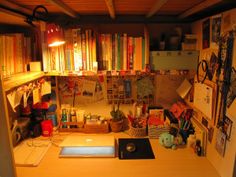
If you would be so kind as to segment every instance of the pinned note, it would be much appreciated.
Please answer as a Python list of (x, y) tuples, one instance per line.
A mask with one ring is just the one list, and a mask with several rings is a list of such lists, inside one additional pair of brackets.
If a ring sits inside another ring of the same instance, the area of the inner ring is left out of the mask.
[(190, 90), (192, 86), (190, 82), (186, 79), (184, 79), (184, 80), (181, 84), (177, 89), (176, 91), (179, 95), (181, 98), (185, 98), (188, 93)]
[(39, 89), (37, 88), (36, 87), (33, 91), (33, 104), (35, 104), (39, 102), (40, 102), (40, 100)]
[(8, 100), (14, 112), (16, 112), (15, 108), (20, 104), (22, 97), (24, 93), (25, 92), (21, 89), (18, 89), (13, 91), (7, 95)]
[(198, 109), (209, 119), (211, 120), (212, 119), (213, 101), (213, 89), (205, 84), (199, 83), (195, 83), (194, 86), (194, 104), (196, 107)]
[(42, 83), (41, 88), (41, 95), (43, 96), (44, 95), (51, 94), (51, 82), (45, 81), (46, 82)]

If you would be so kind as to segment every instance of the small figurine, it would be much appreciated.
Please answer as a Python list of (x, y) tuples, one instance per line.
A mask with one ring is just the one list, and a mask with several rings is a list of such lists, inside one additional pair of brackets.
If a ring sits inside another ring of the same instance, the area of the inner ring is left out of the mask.
[(175, 148), (179, 145), (180, 145), (184, 144), (183, 139), (180, 135), (178, 135), (175, 137), (169, 133), (162, 133), (159, 138), (159, 143), (163, 146), (167, 148), (177, 149)]
[(195, 154), (196, 152), (198, 156), (201, 156), (202, 150), (201, 145), (201, 141), (200, 140), (196, 140), (195, 150)]
[(163, 146), (167, 148), (177, 149), (176, 148), (176, 146), (174, 142), (175, 142), (175, 140), (174, 136), (168, 133), (162, 133), (159, 138), (159, 143)]

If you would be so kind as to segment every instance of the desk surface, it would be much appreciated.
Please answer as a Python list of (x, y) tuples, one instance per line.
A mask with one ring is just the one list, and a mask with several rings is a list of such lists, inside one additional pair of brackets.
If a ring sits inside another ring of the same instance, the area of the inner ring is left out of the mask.
[[(219, 175), (211, 164), (205, 157), (199, 157), (194, 153), (192, 149), (187, 148), (177, 149), (178, 150), (167, 149), (159, 145), (158, 140), (156, 139), (152, 139), (150, 140), (156, 159), (144, 160), (119, 160), (119, 157), (113, 158), (60, 158), (58, 157), (60, 150), (60, 148), (54, 145), (52, 145), (42, 160), (38, 167), (17, 167), (17, 176), (20, 177), (76, 177), (80, 176), (95, 177), (155, 177), (153, 176), (166, 177), (219, 177)], [(109, 133), (117, 138), (120, 137), (124, 138), (129, 136), (124, 133), (113, 134)], [(58, 135), (54, 137), (55, 142), (59, 143), (59, 139), (63, 139), (65, 135)]]

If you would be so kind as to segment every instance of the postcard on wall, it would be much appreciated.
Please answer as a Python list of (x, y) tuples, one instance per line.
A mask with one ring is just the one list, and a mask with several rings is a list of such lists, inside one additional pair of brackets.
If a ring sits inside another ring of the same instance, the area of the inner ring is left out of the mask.
[(71, 104), (72, 106), (74, 98), (75, 94), (74, 95), (75, 89), (75, 79), (72, 77), (59, 77), (58, 83), (60, 102), (61, 100), (61, 104)]
[(223, 157), (225, 152), (226, 140), (226, 134), (220, 130), (217, 131), (215, 146), (216, 151)]
[(186, 79), (184, 79), (184, 80), (181, 84), (177, 89), (176, 91), (179, 95), (181, 98), (185, 98), (185, 97), (188, 93), (190, 90), (192, 86), (190, 82)]
[(205, 49), (210, 47), (210, 19), (206, 19), (208, 20), (203, 21), (202, 28), (202, 48)]
[(212, 119), (213, 101), (213, 89), (205, 84), (199, 83), (195, 83), (194, 86), (194, 106), (202, 112), (207, 118), (211, 120)]
[(84, 96), (93, 97), (95, 93), (96, 82), (94, 81), (87, 80), (83, 80), (82, 95)]
[(231, 134), (232, 129), (233, 121), (227, 117), (225, 117), (224, 122), (224, 126), (223, 127), (225, 135), (226, 133), (227, 140), (230, 140)]
[(44, 95), (51, 94), (51, 82), (45, 81), (41, 86), (41, 95), (43, 96)]
[(212, 36), (211, 40), (213, 43), (217, 43), (219, 41), (221, 30), (221, 15), (216, 16), (212, 17), (212, 26), (211, 24), (212, 34), (211, 33)]
[(33, 104), (35, 104), (39, 102), (40, 102), (40, 100), (39, 89), (37, 88), (33, 90)]

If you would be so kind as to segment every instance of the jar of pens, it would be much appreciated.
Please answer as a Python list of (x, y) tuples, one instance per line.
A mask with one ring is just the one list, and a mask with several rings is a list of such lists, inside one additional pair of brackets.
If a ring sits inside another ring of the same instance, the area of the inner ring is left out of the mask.
[(146, 111), (146, 104), (142, 103), (142, 104), (135, 102), (133, 105), (133, 111), (129, 111), (128, 117), (129, 123), (129, 128), (128, 132), (130, 136), (135, 137), (142, 137), (147, 136), (147, 116), (148, 118)]

